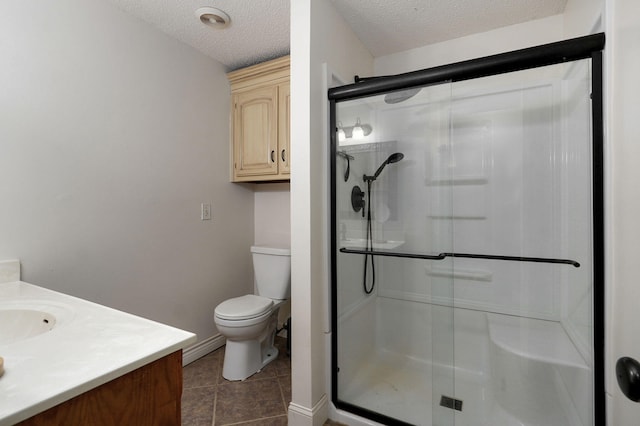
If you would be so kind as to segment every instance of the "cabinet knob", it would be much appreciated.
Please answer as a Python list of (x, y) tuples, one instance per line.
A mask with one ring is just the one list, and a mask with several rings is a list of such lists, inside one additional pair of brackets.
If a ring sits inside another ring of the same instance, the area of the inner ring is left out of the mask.
[(275, 162), (275, 150), (272, 150), (271, 153), (271, 161), (274, 162)]
[(281, 152), (281, 158), (283, 162), (287, 161), (285, 159), (285, 152), (284, 148)]

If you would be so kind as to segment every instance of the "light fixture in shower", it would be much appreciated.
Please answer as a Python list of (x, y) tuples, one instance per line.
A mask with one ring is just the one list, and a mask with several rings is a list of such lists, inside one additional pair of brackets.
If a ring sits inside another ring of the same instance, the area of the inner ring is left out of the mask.
[(196, 15), (200, 20), (203, 23), (208, 26), (220, 29), (225, 28), (230, 24), (230, 19), (228, 15), (223, 11), (219, 9), (211, 7), (202, 7), (196, 10)]
[(338, 136), (338, 140), (341, 142), (347, 139), (353, 138), (354, 139), (361, 139), (371, 134), (373, 129), (371, 125), (361, 123), (360, 117), (358, 117), (354, 126), (343, 126), (341, 121), (338, 124), (337, 132)]
[(356, 139), (361, 139), (365, 136), (364, 134), (364, 130), (359, 118), (358, 117), (356, 123), (353, 128), (352, 133), (352, 137)]

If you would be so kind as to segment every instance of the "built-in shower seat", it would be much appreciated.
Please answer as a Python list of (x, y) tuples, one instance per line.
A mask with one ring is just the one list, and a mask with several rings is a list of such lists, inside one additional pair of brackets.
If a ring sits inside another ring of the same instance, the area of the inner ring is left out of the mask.
[(501, 408), (526, 424), (541, 424), (574, 426), (591, 424), (591, 409), (588, 403), (591, 399), (591, 369), (572, 341), (560, 322), (497, 314), (487, 314), (490, 345), (491, 388), (497, 402)]

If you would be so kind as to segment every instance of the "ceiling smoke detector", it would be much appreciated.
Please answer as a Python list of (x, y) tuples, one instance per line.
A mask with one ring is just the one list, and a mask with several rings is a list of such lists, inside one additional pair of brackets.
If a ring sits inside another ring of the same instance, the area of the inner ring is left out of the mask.
[(221, 10), (215, 8), (209, 7), (203, 7), (196, 10), (196, 15), (200, 20), (203, 23), (209, 26), (220, 29), (228, 26), (230, 22), (230, 18), (226, 13)]

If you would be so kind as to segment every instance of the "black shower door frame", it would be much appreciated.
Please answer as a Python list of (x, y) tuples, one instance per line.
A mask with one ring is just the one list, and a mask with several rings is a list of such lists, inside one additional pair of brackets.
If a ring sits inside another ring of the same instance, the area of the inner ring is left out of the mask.
[(421, 70), (390, 76), (367, 78), (355, 77), (356, 83), (328, 89), (329, 106), (330, 163), (331, 267), (331, 294), (332, 348), (331, 353), (332, 401), (337, 408), (385, 424), (407, 424), (338, 399), (337, 304), (337, 277), (336, 258), (338, 248), (336, 238), (336, 163), (337, 141), (336, 103), (366, 97), (392, 91), (467, 80), (585, 59), (591, 59), (592, 115), (592, 188), (593, 210), (593, 250), (594, 380), (594, 425), (606, 425), (605, 378), (605, 345), (604, 216), (604, 163), (603, 86), (603, 51), (605, 44), (604, 32), (582, 37)]

